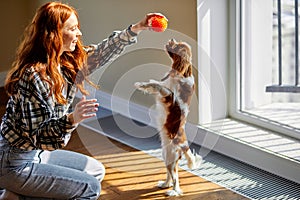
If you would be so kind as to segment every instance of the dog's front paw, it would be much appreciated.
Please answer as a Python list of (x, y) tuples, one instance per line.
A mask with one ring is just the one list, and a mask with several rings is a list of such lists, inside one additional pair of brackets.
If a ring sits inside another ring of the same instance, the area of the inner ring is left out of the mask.
[(159, 181), (158, 183), (158, 187), (163, 189), (166, 188), (172, 187), (174, 185), (170, 182), (171, 183), (167, 183), (166, 181)]
[(183, 194), (181, 190), (168, 190), (166, 193), (167, 196), (178, 196)]
[(136, 82), (134, 85), (137, 89), (143, 91), (144, 93), (153, 94), (157, 94), (158, 92), (161, 88), (161, 86), (159, 86), (159, 85), (155, 83), (143, 82)]
[(134, 85), (137, 89), (144, 92), (145, 93), (147, 93), (146, 87), (147, 83), (143, 82), (136, 82)]
[(134, 85), (137, 89), (140, 89), (144, 83), (142, 82), (135, 82)]

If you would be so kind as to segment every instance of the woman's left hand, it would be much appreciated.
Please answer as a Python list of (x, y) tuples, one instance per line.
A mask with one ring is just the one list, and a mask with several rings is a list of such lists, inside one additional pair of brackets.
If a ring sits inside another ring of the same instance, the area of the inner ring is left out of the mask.
[(82, 121), (89, 118), (96, 116), (96, 111), (97, 113), (99, 105), (100, 104), (96, 103), (97, 99), (88, 99), (88, 101), (84, 95), (79, 102), (75, 105), (74, 111), (70, 114), (71, 120), (74, 124), (80, 123)]

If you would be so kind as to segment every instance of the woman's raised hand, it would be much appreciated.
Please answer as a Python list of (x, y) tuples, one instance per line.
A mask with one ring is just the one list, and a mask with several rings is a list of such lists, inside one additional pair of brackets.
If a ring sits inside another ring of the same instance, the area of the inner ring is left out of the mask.
[(160, 16), (165, 18), (167, 19), (163, 14), (159, 13), (148, 13), (143, 19), (136, 23), (137, 24), (132, 25), (131, 30), (132, 31), (138, 34), (140, 32), (143, 30), (152, 30), (151, 23), (151, 19), (156, 16)]

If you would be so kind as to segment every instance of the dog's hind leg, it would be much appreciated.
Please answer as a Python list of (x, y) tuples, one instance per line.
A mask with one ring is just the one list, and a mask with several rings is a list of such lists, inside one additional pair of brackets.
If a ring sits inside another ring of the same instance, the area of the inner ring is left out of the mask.
[(181, 189), (180, 188), (179, 182), (178, 167), (178, 162), (180, 158), (178, 158), (175, 162), (171, 164), (167, 167), (169, 171), (171, 177), (173, 181), (173, 190), (168, 190), (166, 193), (167, 196), (175, 196), (182, 195), (183, 193)]
[(158, 181), (158, 187), (164, 189), (164, 188), (168, 188), (173, 186), (171, 175), (170, 174), (168, 169), (167, 171), (167, 177), (165, 181)]
[(168, 188), (173, 186), (172, 178), (170, 172), (169, 168), (168, 167), (170, 161), (168, 160), (170, 160), (170, 156), (168, 152), (169, 151), (168, 146), (164, 146), (166, 147), (162, 147), (162, 154), (165, 164), (167, 171), (167, 176), (165, 181), (159, 181), (158, 183), (158, 187), (161, 188)]
[(186, 148), (189, 148), (185, 150), (184, 153), (185, 156), (188, 162), (188, 167), (191, 169), (195, 169), (199, 168), (202, 163), (203, 160), (201, 156), (195, 153), (192, 153), (189, 147)]
[(182, 194), (182, 192), (179, 185), (178, 166), (178, 162), (181, 156), (180, 155), (180, 151), (179, 153), (176, 149), (175, 150), (173, 145), (168, 145), (164, 147), (163, 148), (163, 156), (167, 171), (167, 177), (166, 181), (159, 181), (158, 186), (158, 187), (163, 188), (173, 187), (173, 189), (166, 192), (166, 195), (171, 196), (177, 196)]
[(191, 151), (188, 143), (186, 139), (182, 139), (187, 137), (186, 136), (184, 129), (181, 129), (184, 131), (179, 132), (177, 132), (181, 134), (176, 136), (173, 140), (174, 145), (178, 145), (184, 154), (186, 159), (188, 163), (187, 164), (190, 169), (194, 169), (199, 168), (202, 163), (202, 157), (199, 155), (195, 153), (191, 153), (193, 152)]

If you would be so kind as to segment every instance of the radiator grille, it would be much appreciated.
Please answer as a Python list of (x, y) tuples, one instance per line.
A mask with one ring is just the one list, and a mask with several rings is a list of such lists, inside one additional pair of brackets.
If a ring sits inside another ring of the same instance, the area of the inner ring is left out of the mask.
[[(181, 160), (180, 167), (190, 172), (207, 180), (215, 183), (226, 188), (244, 196), (250, 199), (261, 200), (300, 200), (300, 185), (296, 183), (267, 172), (249, 165), (241, 162), (220, 154), (214, 152), (210, 152), (205, 158), (204, 156), (204, 161), (200, 169), (194, 170), (189, 170), (185, 164), (186, 160)], [(146, 150), (147, 153), (158, 158), (162, 159), (161, 154), (161, 149), (157, 149), (155, 150)], [(195, 149), (200, 148), (196, 145), (192, 145), (192, 148)]]

